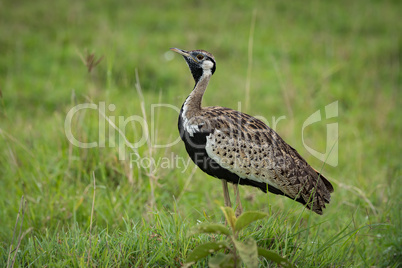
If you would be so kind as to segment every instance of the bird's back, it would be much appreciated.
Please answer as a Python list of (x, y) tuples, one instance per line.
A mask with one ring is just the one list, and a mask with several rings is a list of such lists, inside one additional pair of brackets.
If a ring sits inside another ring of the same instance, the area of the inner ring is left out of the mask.
[(290, 146), (274, 131), (261, 121), (249, 115), (231, 109), (220, 107), (206, 107), (187, 117), (187, 128), (183, 128), (182, 115), (179, 120), (179, 129), (189, 155), (198, 166), (210, 175), (236, 183), (250, 185), (259, 188), (265, 192), (269, 191), (276, 194), (282, 194), (303, 204), (318, 214), (322, 214), (322, 210), (330, 200), (330, 193), (334, 191), (332, 185), (303, 159), (295, 149)]

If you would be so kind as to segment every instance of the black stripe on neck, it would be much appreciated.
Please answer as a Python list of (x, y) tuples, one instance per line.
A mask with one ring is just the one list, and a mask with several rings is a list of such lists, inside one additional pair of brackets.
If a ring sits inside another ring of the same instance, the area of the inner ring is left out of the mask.
[(191, 72), (196, 83), (197, 84), (202, 76), (203, 74), (203, 69), (201, 68), (190, 68)]

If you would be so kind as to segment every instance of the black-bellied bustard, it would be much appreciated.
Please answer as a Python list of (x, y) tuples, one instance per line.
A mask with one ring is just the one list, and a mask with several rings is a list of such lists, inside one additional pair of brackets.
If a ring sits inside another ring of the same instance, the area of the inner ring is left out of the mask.
[(242, 211), (239, 194), (238, 185), (249, 185), (259, 188), (263, 191), (285, 196), (295, 200), (318, 214), (322, 214), (325, 203), (329, 203), (333, 188), (330, 182), (304, 160), (295, 149), (290, 146), (274, 131), (261, 121), (249, 115), (230, 109), (222, 107), (201, 107), (202, 98), (210, 80), (216, 69), (216, 63), (212, 54), (202, 50), (187, 51), (176, 48), (170, 49), (181, 54), (187, 63), (195, 81), (194, 88), (183, 104), (179, 117), (178, 126), (181, 138), (191, 159), (206, 173), (222, 180), (225, 202), (225, 206), (231, 206), (227, 182), (233, 183), (236, 197), (236, 214), (240, 215)]

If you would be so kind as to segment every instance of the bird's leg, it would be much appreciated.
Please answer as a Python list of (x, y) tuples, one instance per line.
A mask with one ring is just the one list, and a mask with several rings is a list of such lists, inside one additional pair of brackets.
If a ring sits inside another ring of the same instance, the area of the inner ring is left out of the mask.
[(233, 184), (233, 188), (235, 193), (236, 203), (236, 209), (235, 213), (236, 217), (238, 217), (242, 214), (243, 210), (241, 203), (239, 189), (238, 184)]
[(226, 207), (231, 207), (230, 194), (229, 196), (228, 184), (226, 180), (222, 179), (222, 183), (224, 196), (224, 202)]

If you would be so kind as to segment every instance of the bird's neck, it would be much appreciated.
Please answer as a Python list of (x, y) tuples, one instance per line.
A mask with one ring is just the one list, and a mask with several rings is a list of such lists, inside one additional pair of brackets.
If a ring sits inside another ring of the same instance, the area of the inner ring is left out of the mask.
[(196, 82), (195, 86), (193, 90), (187, 98), (183, 105), (183, 110), (186, 114), (183, 115), (188, 118), (194, 116), (198, 115), (197, 114), (201, 109), (201, 107), (202, 99), (209, 82), (212, 75), (211, 71), (204, 71), (203, 75)]

